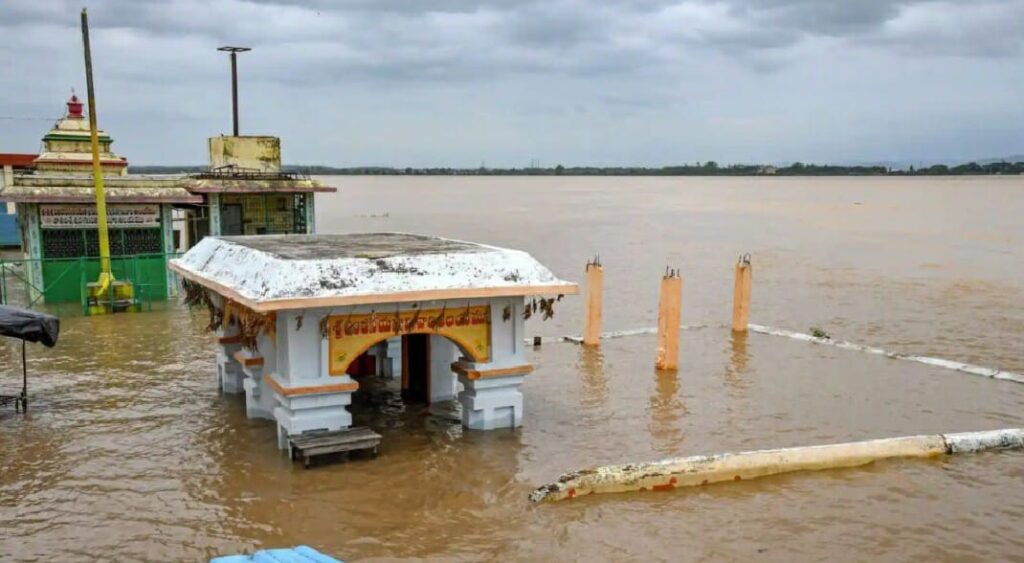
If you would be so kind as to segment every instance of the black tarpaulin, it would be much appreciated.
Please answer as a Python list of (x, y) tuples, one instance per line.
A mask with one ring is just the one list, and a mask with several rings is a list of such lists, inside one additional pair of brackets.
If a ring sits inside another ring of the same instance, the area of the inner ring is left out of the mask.
[(22, 339), (31, 342), (38, 342), (52, 348), (57, 342), (59, 333), (59, 318), (43, 313), (7, 306), (0, 306), (0, 336), (5, 336)]

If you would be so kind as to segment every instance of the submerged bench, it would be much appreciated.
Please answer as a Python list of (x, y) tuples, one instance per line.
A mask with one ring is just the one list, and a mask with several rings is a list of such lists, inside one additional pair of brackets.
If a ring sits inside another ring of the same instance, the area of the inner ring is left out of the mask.
[(0, 407), (4, 407), (13, 402), (14, 403), (16, 412), (18, 411), (21, 405), (23, 405), (27, 402), (22, 395), (4, 395), (0, 394)]
[(375, 457), (379, 452), (379, 446), (382, 436), (364, 426), (336, 431), (311, 431), (289, 437), (291, 448), (291, 456), (293, 460), (303, 457), (306, 469), (310, 466), (312, 457), (330, 454), (364, 450), (371, 450)]

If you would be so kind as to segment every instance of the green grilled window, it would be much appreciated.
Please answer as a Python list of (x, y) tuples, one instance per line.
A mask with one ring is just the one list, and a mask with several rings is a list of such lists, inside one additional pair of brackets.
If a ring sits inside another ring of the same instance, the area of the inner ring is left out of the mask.
[[(81, 229), (44, 229), (42, 235), (43, 258), (60, 258), (99, 257), (98, 231)], [(162, 254), (162, 234), (160, 229), (110, 229), (110, 250), (112, 256), (147, 254)]]

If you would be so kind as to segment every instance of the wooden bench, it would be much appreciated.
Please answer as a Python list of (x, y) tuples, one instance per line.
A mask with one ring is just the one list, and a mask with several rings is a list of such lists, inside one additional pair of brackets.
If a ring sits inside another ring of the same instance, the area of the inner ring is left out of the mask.
[(312, 431), (289, 437), (292, 459), (304, 458), (304, 466), (309, 469), (312, 458), (321, 455), (364, 450), (371, 450), (374, 456), (378, 455), (381, 436), (365, 426), (335, 431)]

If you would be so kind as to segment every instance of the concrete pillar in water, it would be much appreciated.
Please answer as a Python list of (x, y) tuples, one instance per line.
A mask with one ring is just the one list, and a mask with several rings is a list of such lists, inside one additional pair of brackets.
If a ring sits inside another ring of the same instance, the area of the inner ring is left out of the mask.
[(401, 368), (402, 362), (401, 337), (398, 336), (387, 339), (384, 345), (385, 350), (385, 354), (382, 360), (383, 362), (381, 375), (388, 378), (400, 378), (402, 374)]
[(736, 266), (735, 275), (734, 298), (732, 324), (732, 331), (744, 333), (748, 330), (752, 284), (752, 271), (751, 258), (749, 254), (741, 256)]
[(243, 392), (243, 376), (240, 366), (233, 355), (241, 349), (237, 336), (233, 330), (223, 328), (217, 331), (217, 375), (218, 389), (227, 394), (238, 394)]
[(269, 375), (268, 370), (273, 368), (276, 364), (276, 344), (269, 334), (264, 333), (258, 336), (258, 350), (241, 350), (234, 355), (244, 376), (243, 385), (246, 397), (246, 413), (248, 418), (256, 418), (274, 420), (273, 411), (277, 404), (273, 392), (264, 381), (264, 377)]
[(524, 346), (522, 338), (524, 330), (523, 299), (491, 299), (491, 354), (488, 362), (474, 362), (465, 358), (452, 364), (451, 368), (456, 372), (463, 389), (457, 396), (462, 408), (462, 422), (464, 427), (475, 430), (489, 430), (499, 428), (513, 428), (522, 425), (523, 409), (523, 396), (519, 389), (525, 376), (533, 370), (533, 366), (527, 363), (523, 355)]
[(462, 406), (462, 423), (464, 427), (474, 430), (491, 430), (499, 428), (513, 428), (521, 426), (523, 414), (523, 396), (519, 389), (524, 380), (524, 376), (532, 370), (532, 366), (513, 366), (514, 371), (510, 370), (507, 375), (493, 375), (507, 368), (495, 368), (487, 364), (464, 364), (459, 362), (456, 369), (459, 373), (459, 380), (465, 388), (459, 394), (458, 399)]
[(334, 431), (350, 427), (353, 419), (347, 408), (351, 403), (352, 395), (358, 388), (358, 384), (348, 375), (331, 376), (328, 369), (329, 348), (328, 341), (321, 332), (321, 320), (333, 311), (341, 316), (349, 312), (343, 310), (316, 309), (277, 312), (276, 327), (275, 372), (263, 375), (263, 382), (273, 394), (275, 401), (273, 416), (278, 426), (278, 441), (280, 449), (289, 449), (288, 436), (315, 430)]
[[(238, 362), (235, 358), (235, 354), (241, 349), (241, 341), (238, 335), (237, 326), (223, 323), (216, 331), (217, 344), (216, 351), (216, 377), (218, 389), (227, 394), (238, 394), (243, 392), (243, 381), (244, 375)], [(227, 301), (219, 295), (210, 293), (211, 302), (218, 308), (224, 310), (227, 306)]]
[(656, 368), (660, 370), (673, 370), (678, 369), (680, 325), (683, 281), (677, 271), (671, 270), (666, 273), (661, 282), (658, 323), (658, 344), (656, 362)]
[(583, 344), (590, 346), (599, 346), (602, 323), (603, 277), (603, 269), (597, 257), (593, 262), (588, 262), (586, 266), (586, 280), (585, 325), (583, 335)]

